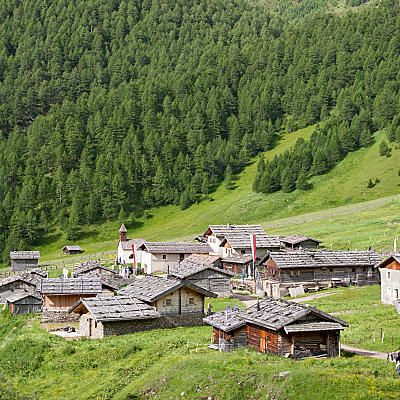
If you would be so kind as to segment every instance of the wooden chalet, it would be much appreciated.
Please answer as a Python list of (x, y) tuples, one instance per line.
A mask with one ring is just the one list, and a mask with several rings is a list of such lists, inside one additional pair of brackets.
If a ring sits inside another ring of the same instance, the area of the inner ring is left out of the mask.
[(37, 294), (33, 294), (22, 290), (21, 291), (17, 291), (11, 294), (5, 299), (7, 305), (9, 309), (14, 315), (16, 314), (37, 313), (41, 312), (43, 304), (41, 297)]
[(68, 246), (64, 246), (62, 250), (63, 250), (63, 254), (69, 255), (73, 255), (82, 253), (83, 251), (83, 249), (78, 245), (66, 245)]
[(138, 299), (131, 296), (96, 296), (98, 297), (86, 298), (81, 299), (70, 308), (69, 312), (80, 315), (79, 324), (79, 329), (80, 335), (92, 338), (102, 338), (113, 335), (119, 335), (141, 331), (155, 329), (159, 327), (160, 314), (154, 310), (152, 306)]
[(165, 271), (169, 265), (170, 266), (182, 261), (189, 256), (193, 254), (207, 254), (212, 253), (212, 248), (207, 243), (189, 242), (144, 242), (138, 249), (143, 251), (142, 258), (142, 267), (145, 273), (150, 274), (154, 272)]
[(187, 281), (214, 293), (215, 293), (220, 297), (227, 297), (231, 296), (232, 285), (231, 280), (235, 274), (229, 271), (214, 266), (214, 263), (206, 263), (216, 259), (220, 256), (210, 256), (214, 258), (202, 260), (195, 257), (189, 258), (176, 265), (168, 268), (168, 274), (178, 279)]
[(294, 234), (289, 236), (280, 238), (281, 245), (281, 249), (289, 251), (305, 249), (310, 249), (317, 250), (322, 241), (309, 237), (302, 235)]
[(381, 301), (385, 304), (394, 304), (400, 300), (400, 254), (394, 253), (377, 265), (377, 267), (380, 271), (381, 285)]
[[(349, 325), (346, 322), (316, 308), (280, 299), (279, 300), (268, 298), (245, 310), (225, 310), (205, 318), (203, 321), (213, 326), (214, 332), (213, 338), (215, 347), (226, 347), (226, 341), (230, 342), (232, 347), (243, 347), (244, 326), (246, 333), (246, 345), (253, 348), (262, 353), (270, 353), (278, 355), (290, 355), (296, 358), (301, 358), (313, 356), (326, 356), (330, 357), (340, 355), (340, 331)], [(240, 333), (235, 341), (236, 332)]]
[(112, 279), (114, 279), (116, 275), (116, 271), (101, 265), (101, 264), (96, 261), (89, 261), (80, 264), (77, 268), (72, 271), (72, 277), (93, 276), (97, 276)]
[(27, 292), (33, 295), (38, 295), (37, 286), (39, 279), (36, 274), (26, 273), (22, 274), (18, 274), (7, 277), (0, 280), (0, 303), (5, 304), (8, 297), (16, 292)]
[(317, 289), (338, 286), (360, 285), (358, 286), (370, 285), (379, 283), (379, 273), (376, 265), (380, 263), (381, 259), (379, 255), (373, 251), (330, 251), (324, 250), (320, 251), (300, 250), (295, 251), (277, 252), (272, 252), (267, 255), (263, 263), (265, 279), (263, 291), (269, 296), (276, 298), (287, 296), (289, 293), (289, 288), (293, 288), (301, 286), (305, 289)]
[(204, 308), (205, 297), (218, 297), (215, 293), (211, 292), (188, 281), (170, 277), (168, 278), (161, 276), (148, 275), (144, 277), (135, 279), (133, 283), (119, 290), (116, 294), (124, 296), (131, 296), (145, 302), (153, 307), (162, 316), (168, 316), (161, 327), (192, 326), (203, 324)]
[(20, 271), (33, 268), (37, 268), (40, 257), (40, 251), (14, 251), (10, 253), (10, 258), (11, 266), (13, 271)]
[(246, 277), (252, 265), (253, 260), (252, 255), (248, 254), (241, 254), (233, 253), (233, 254), (222, 259), (222, 264), (223, 268), (234, 273), (236, 275), (242, 275), (242, 271), (244, 271)]
[(279, 236), (267, 236), (261, 225), (234, 225), (228, 224), (226, 225), (210, 225), (201, 237), (197, 237), (196, 239), (208, 243), (212, 248), (213, 253), (219, 254), (224, 258), (236, 253), (241, 254), (251, 254), (251, 248), (250, 235), (254, 234), (256, 237), (256, 257), (260, 259), (269, 251), (278, 251), (280, 248), (280, 243)]

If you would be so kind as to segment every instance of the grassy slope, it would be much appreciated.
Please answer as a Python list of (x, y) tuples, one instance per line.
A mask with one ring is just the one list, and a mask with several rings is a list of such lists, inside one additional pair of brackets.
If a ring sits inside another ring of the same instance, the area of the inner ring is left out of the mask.
[[(208, 224), (225, 223), (261, 223), (270, 234), (290, 233), (296, 232), (318, 236), (329, 246), (341, 248), (368, 248), (372, 237), (372, 245), (377, 248), (390, 248), (394, 234), (399, 233), (398, 217), (400, 204), (396, 199), (382, 197), (395, 195), (398, 191), (399, 178), (397, 172), (400, 166), (400, 150), (394, 149), (390, 158), (380, 157), (378, 153), (379, 144), (384, 137), (383, 133), (377, 133), (375, 145), (351, 154), (330, 172), (322, 176), (312, 178), (313, 189), (306, 192), (264, 194), (252, 192), (251, 187), (256, 171), (256, 161), (250, 164), (239, 176), (234, 190), (229, 191), (222, 185), (211, 195), (212, 199), (203, 201), (182, 212), (179, 207), (167, 206), (150, 210), (150, 219), (141, 218), (129, 232), (129, 237), (142, 237), (148, 240), (172, 240), (181, 239), (190, 240), (196, 235), (204, 231)], [(116, 221), (81, 229), (85, 232), (77, 242), (90, 254), (105, 252), (112, 253), (116, 250), (119, 224)], [(59, 253), (65, 242), (62, 235), (52, 232), (45, 239), (44, 245), (38, 247), (42, 254), (42, 262), (56, 262), (62, 260), (77, 260), (81, 258), (64, 257)], [(275, 149), (265, 153), (266, 160), (293, 146), (298, 137), (308, 138), (312, 134), (313, 126), (308, 128), (286, 135)], [(371, 189), (366, 188), (369, 178), (379, 178), (381, 182)], [(379, 198), (372, 203), (354, 204)], [(323, 210), (316, 214), (303, 214)], [(290, 215), (298, 217), (287, 219)]]

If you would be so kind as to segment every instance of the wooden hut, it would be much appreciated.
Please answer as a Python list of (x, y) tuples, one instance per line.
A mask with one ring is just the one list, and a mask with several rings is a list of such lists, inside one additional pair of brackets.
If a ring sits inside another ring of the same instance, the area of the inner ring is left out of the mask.
[(318, 249), (320, 244), (323, 243), (322, 241), (309, 237), (302, 235), (294, 234), (289, 236), (283, 237), (280, 238), (281, 246), (283, 250), (294, 251), (292, 250), (310, 249), (314, 250)]
[(6, 298), (11, 295), (15, 292), (20, 292), (22, 291), (30, 293), (34, 295), (38, 295), (37, 286), (39, 279), (35, 274), (25, 273), (23, 274), (18, 274), (7, 277), (0, 280), (0, 303), (5, 304), (6, 302)]
[(116, 296), (108, 297), (97, 296), (97, 297), (81, 299), (70, 308), (69, 312), (80, 315), (79, 324), (79, 331), (82, 336), (93, 338), (101, 338), (113, 335), (119, 335), (141, 331), (155, 329), (159, 327), (160, 314), (154, 310), (152, 306), (138, 299), (128, 296)]
[(28, 269), (35, 268), (38, 266), (38, 262), (40, 257), (40, 251), (14, 251), (10, 252), (10, 256), (11, 266), (13, 271), (22, 271)]
[(168, 268), (168, 274), (178, 279), (187, 281), (214, 293), (215, 293), (220, 297), (230, 297), (232, 288), (231, 280), (234, 275), (232, 272), (219, 268), (215, 267), (213, 263), (209, 264), (204, 264), (194, 258), (185, 260), (178, 264)]
[(69, 255), (73, 255), (82, 253), (83, 251), (83, 249), (78, 245), (68, 245), (63, 247), (63, 254)]
[(268, 296), (276, 298), (287, 296), (289, 293), (289, 288), (301, 286), (305, 289), (310, 288), (324, 288), (336, 286), (342, 286), (357, 285), (361, 286), (375, 284), (379, 284), (379, 273), (376, 266), (381, 260), (380, 256), (374, 251), (329, 251), (325, 250), (319, 251), (301, 250), (291, 251), (272, 252), (267, 255), (263, 264), (265, 277), (264, 290)]
[(9, 295), (6, 299), (6, 303), (9, 309), (13, 314), (38, 313), (42, 311), (42, 307), (43, 303), (41, 298), (39, 295), (30, 293), (25, 291), (18, 291)]
[(188, 281), (171, 278), (167, 278), (159, 276), (148, 275), (139, 279), (135, 279), (133, 283), (119, 290), (116, 294), (131, 296), (145, 302), (150, 305), (163, 316), (168, 316), (168, 319), (162, 321), (162, 327), (189, 326), (203, 325), (204, 309), (204, 303), (205, 297), (218, 297), (215, 293), (211, 292)]
[(244, 271), (246, 276), (247, 276), (249, 270), (252, 265), (253, 260), (252, 255), (248, 254), (239, 254), (235, 253), (231, 255), (222, 259), (222, 264), (223, 268), (234, 273), (236, 275), (242, 275), (242, 271)]
[(218, 313), (204, 319), (205, 322), (213, 326), (214, 330), (214, 345), (220, 344), (221, 330), (231, 343), (235, 344), (236, 330), (239, 334), (236, 347), (243, 346), (243, 327), (246, 326), (246, 345), (253, 348), (262, 353), (270, 353), (278, 355), (290, 355), (296, 358), (300, 358), (312, 356), (336, 356), (340, 354), (340, 331), (349, 325), (346, 322), (316, 308), (280, 299), (279, 300), (268, 298), (245, 310), (225, 311)]
[(96, 261), (89, 261), (80, 264), (77, 268), (72, 271), (72, 277), (93, 276), (98, 276), (104, 278), (114, 279), (116, 275), (116, 271), (101, 265), (101, 264)]

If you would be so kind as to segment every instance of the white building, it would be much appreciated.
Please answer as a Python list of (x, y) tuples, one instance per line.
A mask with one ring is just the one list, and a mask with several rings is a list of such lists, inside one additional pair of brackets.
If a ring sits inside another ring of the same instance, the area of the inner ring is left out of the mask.
[(133, 264), (134, 260), (133, 259), (133, 251), (132, 246), (136, 247), (136, 263), (142, 263), (142, 251), (138, 248), (146, 241), (143, 239), (127, 239), (127, 230), (124, 224), (122, 224), (119, 231), (120, 237), (117, 255), (119, 264)]
[(394, 304), (395, 302), (400, 300), (400, 254), (393, 254), (380, 263), (378, 266), (380, 270), (381, 286), (381, 301), (385, 304)]
[(142, 268), (144, 268), (145, 273), (149, 274), (160, 271), (167, 271), (168, 267), (176, 264), (192, 254), (209, 254), (213, 249), (206, 243), (184, 242), (144, 242), (139, 248), (142, 252)]
[(223, 257), (227, 257), (235, 253), (240, 254), (251, 254), (251, 243), (250, 235), (252, 234), (256, 235), (256, 257), (261, 258), (269, 251), (280, 251), (280, 240), (279, 236), (267, 236), (261, 225), (229, 225), (210, 225), (205, 232), (199, 239), (208, 243), (212, 249), (213, 253), (221, 255)]

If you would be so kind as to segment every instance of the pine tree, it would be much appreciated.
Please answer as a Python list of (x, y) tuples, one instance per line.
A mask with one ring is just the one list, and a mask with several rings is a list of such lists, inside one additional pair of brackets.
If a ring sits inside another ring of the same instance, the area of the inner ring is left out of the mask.
[(230, 166), (231, 165), (228, 165), (225, 171), (225, 175), (224, 184), (225, 188), (229, 190), (233, 190), (234, 188), (234, 186), (232, 182), (232, 170)]
[(119, 223), (126, 223), (126, 217), (125, 212), (123, 207), (121, 206), (119, 211), (118, 218)]
[(297, 179), (296, 184), (296, 189), (301, 190), (308, 190), (312, 188), (312, 186), (308, 181), (307, 173), (305, 171), (301, 171)]

